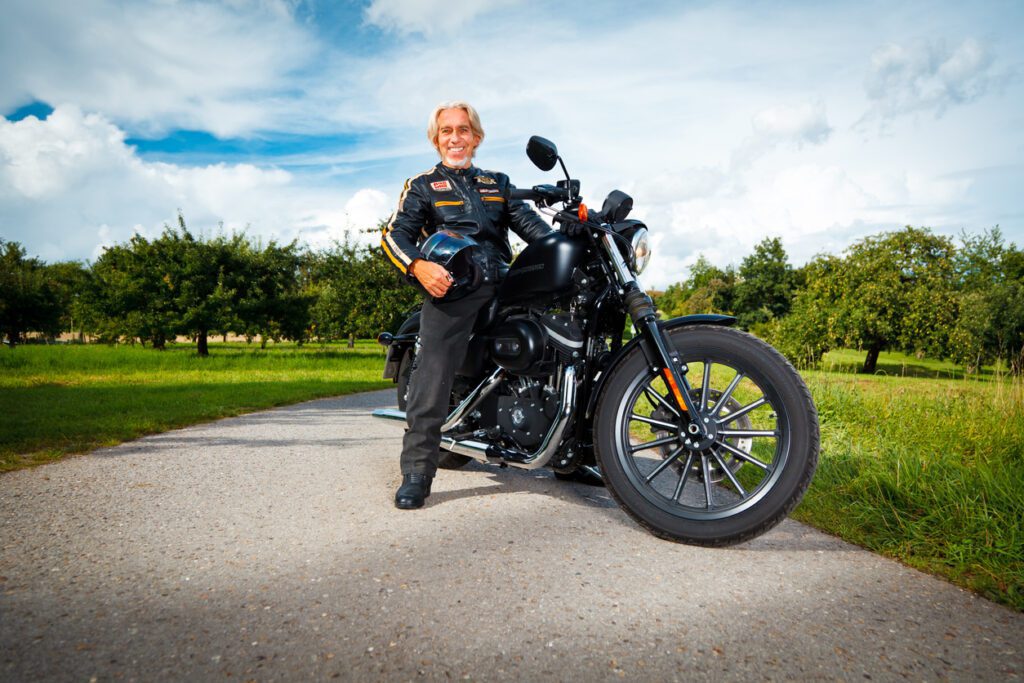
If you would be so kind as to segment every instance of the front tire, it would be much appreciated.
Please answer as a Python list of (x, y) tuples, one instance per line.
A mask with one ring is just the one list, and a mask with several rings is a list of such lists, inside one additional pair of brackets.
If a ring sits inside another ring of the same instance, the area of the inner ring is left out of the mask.
[(797, 505), (809, 485), (818, 461), (819, 439), (817, 413), (809, 392), (798, 373), (775, 349), (752, 335), (730, 328), (701, 325), (675, 329), (665, 336), (688, 369), (687, 378), (701, 421), (711, 426), (711, 436), (698, 444), (685, 430), (691, 419), (676, 406), (661, 375), (652, 371), (638, 346), (613, 368), (596, 407), (594, 437), (597, 459), (610, 492), (629, 515), (655, 535), (671, 540), (706, 546), (732, 545), (754, 538), (780, 523)]

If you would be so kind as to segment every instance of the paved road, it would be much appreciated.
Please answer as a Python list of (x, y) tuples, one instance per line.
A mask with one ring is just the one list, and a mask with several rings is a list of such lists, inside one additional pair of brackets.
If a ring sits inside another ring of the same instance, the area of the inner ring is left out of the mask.
[(1024, 616), (790, 521), (756, 541), (734, 549), (712, 550), (667, 543), (645, 533), (618, 510), (602, 489), (560, 483), (548, 475), (474, 465), (440, 475), (426, 509), (405, 513), (392, 508), (401, 425), (371, 420), (368, 409), (389, 404), (391, 391), (307, 403), (172, 432), (0, 478), (0, 680), (411, 680), (454, 679), (506, 680), (901, 679), (1003, 680), (1024, 677)]

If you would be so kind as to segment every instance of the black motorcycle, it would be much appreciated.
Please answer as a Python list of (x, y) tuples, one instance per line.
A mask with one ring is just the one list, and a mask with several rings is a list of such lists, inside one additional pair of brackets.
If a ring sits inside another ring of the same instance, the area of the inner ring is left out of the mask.
[[(579, 182), (570, 178), (553, 142), (534, 136), (526, 149), (533, 164), (546, 172), (560, 164), (566, 180), (513, 192), (514, 198), (531, 200), (562, 229), (528, 245), (512, 264), (491, 305), (480, 312), (466, 358), (456, 378), (449, 417), (443, 427), (441, 468), (456, 469), (473, 459), (529, 469), (551, 467), (559, 477), (600, 476), (622, 509), (654, 534), (667, 539), (708, 546), (728, 545), (751, 539), (778, 524), (799, 503), (815, 471), (820, 446), (816, 407), (798, 372), (775, 349), (751, 335), (730, 327), (736, 319), (723, 315), (693, 315), (659, 321), (653, 302), (636, 281), (650, 257), (647, 226), (628, 217), (633, 200), (618, 190), (611, 192), (597, 213), (581, 203)], [(389, 348), (384, 376), (397, 382), (399, 410), (376, 410), (374, 416), (404, 421), (406, 392), (417, 352), (419, 312), (405, 320), (396, 334), (382, 333), (378, 340)], [(636, 336), (623, 344), (627, 318)]]

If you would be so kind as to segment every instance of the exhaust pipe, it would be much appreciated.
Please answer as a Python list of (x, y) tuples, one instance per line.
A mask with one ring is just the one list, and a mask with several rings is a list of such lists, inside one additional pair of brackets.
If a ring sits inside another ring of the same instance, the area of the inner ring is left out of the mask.
[[(555, 455), (574, 411), (576, 400), (576, 370), (574, 366), (566, 366), (561, 381), (561, 391), (558, 415), (536, 451), (528, 453), (470, 439), (457, 440), (453, 438), (442, 436), (441, 447), (451, 452), (471, 457), (482, 462), (504, 462), (519, 468), (533, 470), (546, 466)], [(468, 411), (468, 407), (459, 412), (471, 399), (474, 405), (497, 386), (499, 370), (484, 382), (478, 390), (464, 401), (449, 418), (442, 431), (449, 429), (461, 420), (461, 416)], [(373, 412), (374, 417), (405, 421), (405, 412), (392, 409), (378, 409)]]
[[(441, 428), (442, 433), (455, 428), (472, 409), (499, 385), (504, 376), (504, 371), (500, 368), (495, 371), (471, 392), (450, 414)], [(406, 411), (394, 409), (377, 409), (372, 412), (372, 417), (407, 422)]]

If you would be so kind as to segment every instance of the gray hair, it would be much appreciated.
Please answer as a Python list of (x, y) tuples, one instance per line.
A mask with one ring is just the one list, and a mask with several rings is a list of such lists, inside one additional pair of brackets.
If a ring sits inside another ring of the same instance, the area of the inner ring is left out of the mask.
[(439, 131), (438, 118), (443, 111), (450, 109), (461, 109), (465, 111), (469, 119), (472, 132), (479, 137), (481, 144), (485, 136), (480, 119), (479, 115), (473, 106), (463, 101), (452, 101), (439, 104), (432, 113), (428, 121), (427, 136), (431, 143), (437, 148), (437, 142)]

